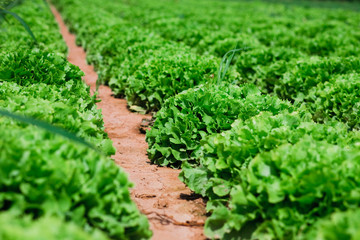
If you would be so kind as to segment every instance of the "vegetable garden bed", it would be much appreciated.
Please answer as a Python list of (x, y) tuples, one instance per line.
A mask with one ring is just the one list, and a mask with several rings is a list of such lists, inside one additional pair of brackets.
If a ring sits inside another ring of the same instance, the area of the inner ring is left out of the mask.
[[(153, 165), (148, 165), (143, 151), (139, 163), (144, 171), (133, 170), (133, 165), (123, 160), (134, 158), (131, 141), (119, 148), (126, 154), (115, 156), (139, 187), (161, 172), (180, 171), (180, 178), (196, 195), (205, 198), (208, 215), (204, 228), (206, 237), (218, 239), (357, 239), (360, 198), (359, 128), (360, 48), (359, 14), (350, 10), (302, 7), (272, 3), (233, 1), (201, 1), (129, 0), (125, 1), (79, 0), (53, 0), (71, 31), (77, 35), (76, 42), (86, 50), (88, 63), (93, 64), (101, 82), (110, 87), (114, 95), (125, 98), (120, 104), (110, 97), (110, 89), (104, 97), (113, 101), (107, 111), (114, 116), (108, 130), (115, 142), (123, 138), (115, 129), (120, 129), (124, 116), (116, 115), (116, 111), (126, 112), (125, 105), (134, 111), (153, 115), (154, 124), (146, 134), (148, 158)], [(48, 132), (6, 117), (0, 117), (0, 128), (8, 131), (0, 145), (5, 151), (0, 152), (2, 161), (0, 184), (0, 217), (12, 219), (13, 223), (36, 229), (48, 221), (80, 236), (85, 233), (97, 238), (132, 239), (150, 238), (151, 234), (147, 220), (130, 200), (129, 183), (123, 171), (107, 158), (115, 152), (105, 131), (102, 117), (95, 104), (97, 100), (81, 80), (82, 72), (64, 59), (66, 48), (46, 7), (41, 1), (26, 1), (14, 9), (26, 19), (39, 40), (36, 45), (18, 23), (0, 36), (0, 106), (8, 111), (42, 120), (64, 129), (100, 149), (102, 154)], [(143, 195), (135, 189), (132, 195), (139, 207), (151, 219), (151, 207), (166, 205), (162, 194), (147, 192)], [(129, 124), (134, 139), (141, 139), (136, 124), (143, 116), (136, 113)], [(167, 218), (174, 229), (197, 223)], [(181, 183), (179, 192), (161, 180), (176, 197), (186, 191)], [(234, 47), (239, 49), (236, 55), (229, 54), (221, 60), (222, 56)], [(12, 43), (19, 38), (20, 48)], [(164, 216), (172, 209), (164, 207)], [(160, 168), (155, 165), (180, 169)], [(146, 181), (139, 180), (141, 174)]]
[[(202, 232), (205, 219), (205, 205), (202, 200), (198, 197), (190, 201), (192, 194), (190, 190), (178, 179), (179, 171), (174, 169), (162, 168), (150, 164), (146, 153), (147, 145), (145, 141), (145, 135), (140, 133), (139, 129), (140, 125), (144, 118), (152, 118), (148, 116), (131, 112), (127, 109), (127, 102), (123, 99), (117, 99), (112, 96), (111, 88), (101, 85), (98, 90), (98, 98), (102, 101), (97, 103), (102, 112), (104, 121), (105, 130), (109, 135), (117, 149), (116, 154), (112, 157), (118, 165), (128, 173), (131, 181), (135, 183), (135, 187), (131, 188), (131, 195), (141, 212), (147, 215), (153, 234), (153, 239), (204, 239)], [(84, 79), (94, 92), (96, 91), (96, 82), (97, 76), (92, 67), (86, 64), (85, 53), (81, 47), (76, 46), (75, 41), (75, 37), (69, 33), (61, 19), (59, 13), (53, 8), (54, 14), (60, 25), (61, 31), (66, 42), (69, 47), (69, 58), (71, 62), (78, 66), (86, 73)]]
[[(89, 88), (82, 80), (83, 74), (78, 67), (71, 64), (65, 59), (66, 48), (50, 10), (44, 2), (40, 1), (26, 1), (13, 9), (27, 21), (37, 38), (37, 43), (32, 40), (14, 18), (8, 20), (11, 25), (1, 34), (0, 61), (0, 104), (1, 108), (0, 129), (0, 209), (2, 222), (8, 224), (1, 224), (0, 239), (65, 239), (72, 235), (76, 239), (148, 239), (151, 235), (147, 218), (140, 213), (130, 197), (129, 188), (133, 185), (128, 181), (126, 173), (108, 157), (116, 152), (105, 132), (101, 113), (96, 106), (96, 98), (90, 96)], [(69, 139), (82, 139), (87, 142), (87, 146)], [(59, 129), (65, 129), (67, 138), (61, 137)], [(91, 144), (96, 150), (88, 148)], [(25, 232), (18, 232), (21, 228)], [(23, 118), (22, 122), (16, 121)]]

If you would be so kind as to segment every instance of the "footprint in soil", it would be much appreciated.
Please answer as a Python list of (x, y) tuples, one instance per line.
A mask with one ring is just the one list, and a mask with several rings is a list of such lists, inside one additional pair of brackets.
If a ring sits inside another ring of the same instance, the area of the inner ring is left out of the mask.
[(159, 209), (163, 209), (167, 208), (169, 204), (168, 201), (167, 201), (164, 199), (158, 199), (156, 203), (154, 205), (155, 208)]

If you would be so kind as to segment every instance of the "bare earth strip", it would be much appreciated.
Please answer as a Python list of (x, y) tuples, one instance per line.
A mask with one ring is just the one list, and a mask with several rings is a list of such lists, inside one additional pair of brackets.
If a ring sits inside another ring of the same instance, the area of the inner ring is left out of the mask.
[[(145, 135), (140, 133), (139, 128), (143, 118), (149, 118), (151, 117), (131, 112), (127, 108), (126, 100), (114, 98), (109, 87), (100, 85), (98, 97), (102, 100), (97, 105), (102, 111), (105, 124), (105, 129), (109, 136), (113, 141), (117, 151), (113, 158), (129, 175), (130, 180), (135, 183), (135, 187), (131, 190), (132, 197), (141, 211), (148, 216), (154, 234), (152, 239), (168, 239), (172, 240), (179, 239), (205, 239), (203, 232), (203, 225), (205, 218), (205, 206), (202, 199), (192, 199), (191, 192), (178, 178), (179, 170), (170, 169), (151, 165), (146, 154), (147, 144), (145, 141)], [(93, 67), (86, 64), (86, 54), (83, 49), (75, 45), (75, 36), (70, 34), (56, 9), (52, 7), (53, 13), (59, 24), (63, 37), (67, 44), (69, 49), (69, 53), (68, 60), (75, 65), (79, 66), (85, 74), (84, 80), (91, 88), (93, 93), (95, 90), (97, 75), (94, 71)]]

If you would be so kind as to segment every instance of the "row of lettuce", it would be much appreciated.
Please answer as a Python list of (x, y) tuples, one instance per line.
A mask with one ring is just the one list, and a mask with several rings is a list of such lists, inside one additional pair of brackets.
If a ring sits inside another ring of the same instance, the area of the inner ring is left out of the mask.
[[(94, 64), (104, 83), (109, 84), (115, 94), (126, 97), (131, 108), (141, 112), (157, 111), (154, 125), (147, 135), (149, 157), (154, 164), (182, 168), (180, 177), (194, 192), (208, 198), (207, 209), (211, 214), (205, 224), (205, 233), (209, 238), (232, 239), (250, 236), (255, 239), (354, 239), (360, 236), (358, 231), (360, 194), (360, 182), (358, 178), (360, 169), (358, 121), (359, 101), (359, 58), (353, 56), (359, 53), (357, 23), (359, 16), (346, 11), (295, 8), (288, 9), (280, 5), (255, 3), (188, 1), (175, 2), (149, 0), (104, 2), (99, 0), (86, 1), (86, 9), (83, 0), (53, 0), (71, 29), (77, 34), (77, 41), (87, 49), (89, 62)], [(236, 44), (240, 47), (247, 46), (253, 47), (241, 53), (223, 81), (216, 81), (219, 57)]]
[(105, 5), (101, 8), (106, 10), (125, 20), (130, 21), (136, 25), (151, 29), (166, 39), (182, 42), (193, 48), (199, 53), (206, 53), (222, 57), (228, 50), (236, 45), (241, 46), (245, 45), (256, 49), (267, 50), (271, 47), (278, 51), (283, 48), (296, 51), (299, 56), (309, 55), (330, 56), (349, 56), (359, 53), (360, 49), (358, 45), (359, 33), (353, 29), (358, 27), (359, 15), (355, 12), (341, 10), (309, 9), (293, 7), (289, 8), (281, 4), (269, 4), (234, 1), (230, 2), (212, 1), (210, 5), (207, 1), (197, 1), (187, 0), (175, 2), (147, 0), (133, 1), (114, 1), (113, 6)]
[[(358, 46), (359, 34), (356, 25), (358, 14), (349, 11), (294, 8), (288, 9), (281, 5), (242, 3), (223, 3), (215, 2), (208, 4), (202, 1), (194, 2), (169, 3), (161, 1), (155, 3), (151, 0), (102, 2), (98, 0), (87, 1), (88, 9), (81, 9), (82, 1), (57, 1), (60, 8), (66, 4), (79, 10), (81, 13), (69, 11), (65, 7), (63, 12), (73, 31), (79, 33), (78, 43), (84, 45), (89, 54), (88, 61), (96, 66), (103, 82), (109, 84), (117, 96), (125, 96), (134, 109), (146, 111), (158, 111), (165, 99), (195, 85), (213, 80), (218, 67), (219, 57), (235, 46), (249, 48), (239, 53), (234, 66), (229, 73), (231, 82), (241, 83), (255, 83), (263, 93), (269, 93), (298, 104), (306, 103), (316, 122), (324, 122), (333, 118), (348, 123), (351, 128), (359, 128), (357, 113), (359, 102), (357, 96), (349, 97), (349, 92), (355, 93), (359, 81), (358, 68), (360, 64), (359, 59), (355, 57), (360, 51)], [(191, 43), (190, 38), (203, 43), (204, 49), (211, 49), (218, 45), (223, 49), (217, 53), (213, 51), (207, 52), (198, 50), (198, 43)], [(312, 51), (312, 47), (300, 42), (290, 43), (299, 40), (300, 36), (305, 38), (307, 42), (323, 49)], [(83, 16), (84, 24), (70, 24), (80, 21), (79, 16)], [(182, 38), (171, 35), (184, 33)], [(198, 32), (202, 33), (195, 36), (188, 36)], [(189, 3), (195, 6), (188, 9)], [(223, 42), (232, 40), (229, 44)]]
[(9, 17), (1, 24), (0, 47), (0, 105), (1, 113), (10, 113), (27, 116), (28, 120), (37, 119), (50, 123), (80, 137), (100, 149), (101, 153), (90, 148), (38, 127), (3, 116), (0, 119), (0, 239), (147, 239), (151, 237), (148, 221), (145, 216), (141, 215), (136, 206), (131, 200), (129, 190), (132, 185), (128, 180), (125, 172), (117, 167), (110, 157), (115, 151), (105, 132), (101, 113), (96, 106), (96, 96), (90, 96), (90, 89), (82, 80), (83, 74), (78, 67), (71, 64), (65, 59), (67, 48), (61, 36), (56, 22), (47, 4), (43, 0), (25, 1), (11, 10), (23, 17), (37, 38), (37, 43), (33, 42), (22, 26), (15, 18)]
[(356, 238), (359, 233), (356, 227), (348, 223), (343, 223), (341, 231), (329, 233), (315, 223), (319, 220), (331, 222), (325, 224), (337, 226), (337, 221), (327, 219), (331, 213), (345, 211), (344, 215), (352, 214), (358, 208), (360, 199), (358, 195), (360, 184), (358, 176), (360, 170), (359, 153), (359, 132), (349, 130), (346, 124), (336, 121), (329, 122), (325, 124), (315, 123), (305, 106), (297, 107), (274, 96), (264, 95), (253, 85), (245, 85), (241, 87), (230, 85), (219, 86), (215, 85), (205, 85), (182, 93), (167, 101), (165, 106), (157, 113), (155, 124), (147, 136), (149, 147), (149, 155), (153, 162), (163, 165), (182, 166), (180, 177), (194, 192), (208, 198), (207, 209), (212, 215), (206, 220), (205, 231), (207, 237), (225, 239), (238, 239), (240, 235), (245, 237), (250, 228), (254, 239), (340, 239), (344, 236)]
[(166, 40), (150, 30), (136, 26), (131, 22), (123, 20), (107, 10), (117, 2), (103, 2), (99, 0), (86, 1), (87, 7), (83, 7), (84, 2), (76, 0), (63, 1), (55, 0), (54, 3), (61, 12), (64, 19), (69, 25), (70, 30), (77, 34), (77, 43), (83, 45), (87, 53), (88, 62), (94, 65), (102, 82), (109, 85), (117, 96), (125, 96), (130, 106), (144, 112), (158, 111), (166, 99), (196, 85), (214, 80), (219, 60), (213, 56), (203, 56), (196, 54), (194, 50), (184, 44)]
[[(183, 43), (205, 56), (210, 55), (221, 57), (229, 50), (237, 46), (239, 48), (250, 47), (239, 53), (233, 70), (238, 74), (235, 79), (239, 84), (251, 82), (258, 86), (263, 93), (270, 93), (276, 95), (282, 99), (299, 102), (306, 102), (316, 121), (321, 122), (333, 118), (342, 121), (346, 121), (351, 127), (359, 128), (356, 110), (349, 105), (359, 105), (358, 97), (350, 98), (347, 91), (355, 92), (359, 81), (358, 71), (360, 59), (352, 57), (360, 53), (359, 45), (360, 35), (357, 23), (360, 19), (357, 13), (352, 11), (294, 8), (288, 8), (279, 4), (229, 3), (214, 2), (210, 4), (204, 1), (187, 1), (169, 3), (165, 1), (141, 0), (143, 1), (117, 1), (109, 7), (104, 6), (108, 11), (121, 18), (144, 28), (151, 29), (165, 39)], [(343, 107), (339, 108), (338, 104), (344, 102)], [(322, 105), (331, 106), (323, 110)], [(326, 97), (336, 95), (332, 98)], [(191, 4), (192, 8), (187, 7)]]

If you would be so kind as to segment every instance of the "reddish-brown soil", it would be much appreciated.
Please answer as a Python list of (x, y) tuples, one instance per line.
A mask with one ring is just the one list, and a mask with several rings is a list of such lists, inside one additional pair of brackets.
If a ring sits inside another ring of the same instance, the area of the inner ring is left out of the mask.
[[(136, 203), (141, 212), (147, 215), (149, 219), (153, 233), (153, 239), (197, 239), (205, 239), (203, 233), (203, 225), (205, 218), (205, 207), (202, 199), (192, 199), (191, 192), (178, 178), (179, 170), (170, 169), (151, 165), (146, 154), (147, 144), (145, 141), (145, 135), (140, 133), (139, 128), (143, 118), (152, 118), (148, 115), (143, 115), (131, 112), (127, 108), (126, 100), (114, 98), (109, 87), (104, 86), (100, 86), (98, 97), (102, 100), (97, 105), (102, 111), (105, 124), (105, 129), (111, 139), (112, 139), (117, 150), (113, 158), (128, 174), (131, 181), (135, 183), (135, 187), (131, 191), (132, 198)], [(85, 74), (84, 80), (91, 88), (92, 93), (95, 91), (97, 76), (92, 66), (87, 65), (86, 60), (86, 54), (83, 49), (75, 45), (75, 36), (70, 34), (56, 9), (52, 6), (52, 10), (59, 24), (63, 36), (69, 48), (69, 53), (68, 60), (72, 63), (80, 67)]]

